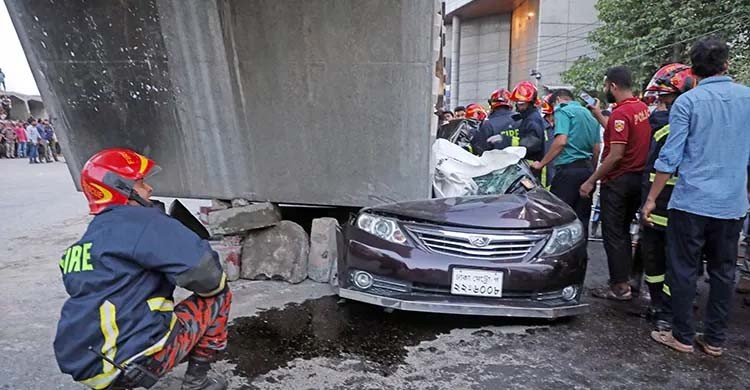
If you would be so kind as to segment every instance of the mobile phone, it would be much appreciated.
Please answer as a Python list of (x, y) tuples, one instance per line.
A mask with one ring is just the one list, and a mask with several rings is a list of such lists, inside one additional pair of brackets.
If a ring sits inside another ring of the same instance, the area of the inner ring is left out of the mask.
[(594, 98), (593, 98), (588, 94), (584, 91), (582, 91), (579, 95), (580, 98), (588, 105), (595, 105), (596, 102)]

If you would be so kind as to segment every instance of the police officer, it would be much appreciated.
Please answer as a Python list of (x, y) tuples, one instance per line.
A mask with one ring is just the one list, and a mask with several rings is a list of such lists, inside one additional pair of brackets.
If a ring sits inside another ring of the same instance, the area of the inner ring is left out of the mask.
[[(651, 300), (649, 311), (649, 317), (655, 321), (657, 330), (667, 330), (671, 327), (670, 323), (669, 290), (668, 286), (664, 288), (666, 265), (666, 227), (668, 223), (668, 212), (667, 207), (678, 176), (674, 173), (656, 201), (656, 207), (644, 225), (639, 235), (640, 241), (639, 246), (644, 263), (645, 280), (650, 292)], [(659, 107), (650, 114), (649, 121), (652, 131), (651, 144), (646, 166), (642, 180), (642, 200), (645, 202), (656, 174), (654, 166), (661, 150), (670, 132), (669, 123), (669, 114), (672, 104), (678, 96), (695, 86), (696, 80), (689, 66), (677, 63), (666, 65), (657, 71), (647, 86), (645, 91), (646, 97), (656, 97)]]
[[(153, 161), (133, 151), (125, 149), (107, 149), (91, 157), (82, 169), (80, 183), (94, 217), (82, 238), (64, 251), (59, 263), (65, 288), (70, 296), (63, 305), (54, 344), (56, 358), (61, 371), (70, 375), (77, 381), (95, 389), (115, 389), (147, 386), (148, 376), (131, 376), (128, 371), (136, 367), (151, 373), (151, 380), (163, 376), (177, 364), (187, 359), (188, 366), (182, 386), (183, 390), (203, 389), (218, 390), (227, 388), (226, 379), (209, 374), (210, 363), (215, 354), (226, 346), (227, 334), (226, 327), (232, 294), (226, 286), (226, 277), (220, 265), (218, 256), (203, 239), (155, 206), (150, 199), (152, 188), (143, 180), (159, 170)], [(175, 306), (173, 298), (174, 286), (180, 286), (195, 293)]]
[(511, 99), (515, 102), (518, 113), (516, 117), (520, 122), (518, 136), (518, 144), (527, 148), (526, 159), (533, 161), (540, 161), (544, 156), (545, 122), (537, 107), (541, 102), (538, 98), (538, 92), (535, 84), (529, 81), (523, 81), (516, 85), (511, 93)]
[(490, 114), (480, 127), (476, 134), (473, 138), (471, 144), (473, 152), (478, 155), (482, 155), (485, 151), (495, 149), (502, 149), (508, 146), (516, 146), (520, 145), (518, 128), (520, 123), (514, 116), (515, 112), (512, 111), (511, 96), (510, 92), (505, 89), (498, 89), (492, 93), (488, 101), (491, 108)]

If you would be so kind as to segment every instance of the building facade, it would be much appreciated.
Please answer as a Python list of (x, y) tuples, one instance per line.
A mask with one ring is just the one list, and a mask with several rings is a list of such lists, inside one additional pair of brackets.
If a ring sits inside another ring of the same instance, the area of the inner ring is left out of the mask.
[(537, 80), (540, 86), (556, 86), (561, 84), (561, 73), (570, 67), (579, 57), (596, 55), (587, 39), (588, 34), (599, 25), (595, 8), (596, 0), (445, 0), (445, 27), (446, 39), (445, 50), (447, 77), (446, 100), (451, 108), (472, 103), (485, 103), (491, 92), (498, 88), (508, 88), (523, 80)]

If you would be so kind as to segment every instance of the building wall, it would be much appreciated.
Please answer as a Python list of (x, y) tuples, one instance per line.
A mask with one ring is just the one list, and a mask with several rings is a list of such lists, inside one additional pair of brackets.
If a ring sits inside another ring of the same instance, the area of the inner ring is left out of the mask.
[(561, 85), (561, 73), (572, 65), (582, 55), (596, 55), (593, 49), (586, 39), (589, 33), (599, 25), (595, 8), (596, 0), (540, 0), (539, 21), (539, 56), (538, 71), (543, 74), (540, 84), (551, 85)]
[(539, 23), (539, 0), (527, 0), (516, 8), (512, 13), (510, 67), (510, 87), (523, 80), (533, 80), (530, 76), (530, 69), (537, 69), (537, 56)]
[(500, 87), (506, 87), (508, 83), (508, 73), (510, 38), (510, 14), (501, 14), (461, 21), (459, 83), (459, 98), (457, 103), (453, 100), (452, 106), (474, 103), (485, 103), (492, 91)]

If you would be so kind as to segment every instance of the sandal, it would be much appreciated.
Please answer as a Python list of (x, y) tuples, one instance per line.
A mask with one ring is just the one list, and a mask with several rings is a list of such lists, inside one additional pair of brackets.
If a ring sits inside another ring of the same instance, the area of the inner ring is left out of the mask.
[(663, 331), (651, 331), (651, 338), (655, 341), (666, 346), (671, 348), (679, 352), (686, 353), (691, 353), (695, 351), (693, 346), (684, 344), (675, 339), (671, 332)]
[(722, 356), (723, 352), (723, 348), (717, 347), (712, 346), (705, 341), (702, 336), (698, 336), (695, 340), (696, 342), (706, 354), (714, 357), (718, 357)]
[(627, 292), (620, 294), (618, 294), (612, 290), (612, 288), (607, 286), (595, 289), (591, 291), (593, 297), (618, 301), (628, 301), (632, 300), (632, 293), (629, 288)]

